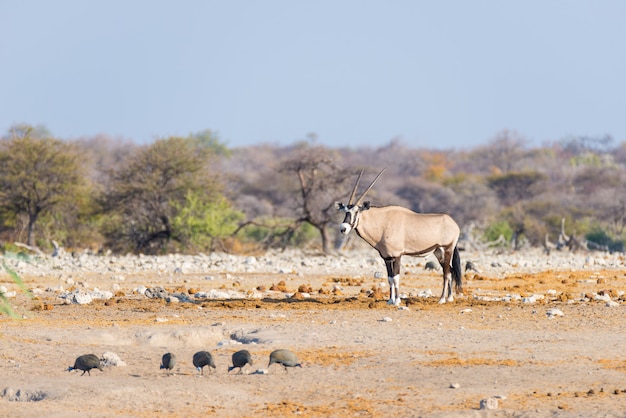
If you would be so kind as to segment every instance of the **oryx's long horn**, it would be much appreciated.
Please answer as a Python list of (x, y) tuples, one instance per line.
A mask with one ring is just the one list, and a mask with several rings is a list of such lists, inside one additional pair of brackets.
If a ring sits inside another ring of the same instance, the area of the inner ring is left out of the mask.
[(348, 203), (348, 205), (350, 205), (352, 204), (361, 178), (363, 173), (363, 170), (361, 170), (359, 175), (357, 179), (353, 190), (350, 196)]
[(357, 206), (361, 204), (365, 196), (371, 189), (374, 185), (375, 183), (378, 179), (383, 173), (386, 169), (386, 167), (381, 170), (381, 171), (375, 178), (369, 186), (358, 199), (355, 204)]

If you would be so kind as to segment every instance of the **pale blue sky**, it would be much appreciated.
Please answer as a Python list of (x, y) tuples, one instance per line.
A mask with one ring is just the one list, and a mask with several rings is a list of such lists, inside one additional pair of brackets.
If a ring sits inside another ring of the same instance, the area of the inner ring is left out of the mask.
[(358, 0), (286, 1), (0, 0), (0, 136), (14, 123), (44, 124), (55, 136), (68, 139), (102, 133), (143, 143), (162, 137), (187, 134), (206, 129), (214, 130), (229, 147), (263, 143), (287, 145), (315, 133), (320, 143), (332, 146), (381, 146), (398, 137), (411, 146), (431, 148), (467, 148), (486, 143), (500, 131), (512, 129), (536, 145), (574, 135), (613, 136), (618, 143), (626, 139), (626, 1), (619, 0), (492, 0), (372, 1)]

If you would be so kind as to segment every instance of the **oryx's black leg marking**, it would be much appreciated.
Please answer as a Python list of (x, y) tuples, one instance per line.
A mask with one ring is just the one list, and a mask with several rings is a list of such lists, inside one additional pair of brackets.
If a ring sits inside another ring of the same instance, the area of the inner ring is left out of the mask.
[(401, 303), (399, 292), (400, 273), (401, 261), (401, 257), (400, 256), (396, 257), (388, 257), (384, 258), (388, 276), (388, 281), (390, 288), (390, 297), (387, 304), (392, 304), (397, 306)]

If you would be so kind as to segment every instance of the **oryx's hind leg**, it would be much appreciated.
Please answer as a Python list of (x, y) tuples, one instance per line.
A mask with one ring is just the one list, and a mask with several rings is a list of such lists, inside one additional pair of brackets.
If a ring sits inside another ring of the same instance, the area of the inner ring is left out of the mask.
[(390, 289), (390, 297), (387, 304), (392, 305), (399, 306), (401, 302), (399, 291), (400, 273), (401, 261), (401, 257), (388, 257), (384, 259), (388, 276), (388, 281)]
[[(451, 264), (453, 255), (453, 251), (454, 247), (445, 248), (439, 247), (434, 253), (441, 265), (443, 270), (443, 283), (442, 294), (440, 298), (439, 303), (441, 304), (454, 301), (454, 297), (452, 285)], [(447, 292), (447, 298), (445, 297)]]

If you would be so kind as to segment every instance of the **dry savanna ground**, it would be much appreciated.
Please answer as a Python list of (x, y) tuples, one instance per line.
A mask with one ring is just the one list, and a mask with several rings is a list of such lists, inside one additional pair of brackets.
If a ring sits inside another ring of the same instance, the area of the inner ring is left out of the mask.
[[(440, 273), (414, 266), (403, 273), (401, 288), (409, 293), (400, 309), (386, 305), (387, 289), (371, 270), (359, 275), (336, 272), (289, 274), (215, 272), (210, 281), (202, 274), (180, 274), (174, 277), (153, 277), (146, 273), (128, 274), (113, 298), (83, 305), (65, 304), (51, 292), (44, 292), (32, 299), (20, 294), (10, 302), (23, 319), (0, 318), (0, 415), (16, 417), (76, 417), (281, 416), (348, 417), (357, 416), (524, 417), (563, 416), (567, 417), (626, 416), (626, 312), (622, 293), (626, 288), (626, 270), (618, 268), (571, 269), (495, 274), (488, 267), (465, 274), (465, 292), (452, 303), (438, 305), (441, 282)], [(132, 292), (137, 286), (150, 284), (188, 293), (213, 289), (253, 289), (264, 292), (262, 298), (205, 300), (171, 303)], [(78, 355), (93, 353), (101, 357), (106, 352), (116, 353), (127, 365), (92, 370), (90, 375), (66, 371)], [(268, 353), (277, 348), (288, 348), (297, 354), (303, 367), (284, 370), (279, 364), (268, 367)], [(200, 375), (190, 362), (194, 351), (207, 350), (213, 354), (217, 368)], [(244, 367), (244, 373), (228, 372), (232, 353), (245, 348), (251, 352), (255, 364)], [(81, 274), (90, 287), (110, 288), (110, 274), (92, 272)], [(29, 288), (56, 286), (60, 279), (54, 275), (23, 278)], [(159, 369), (161, 356), (167, 351), (175, 353), (179, 362), (170, 373)], [(480, 401), (495, 397), (498, 409), (480, 409)], [(594, 296), (608, 294), (618, 305), (611, 307)], [(435, 296), (427, 298), (416, 296), (429, 288)], [(546, 315), (556, 307), (563, 316)], [(9, 276), (2, 276), (2, 282), (10, 288)], [(535, 303), (523, 298), (535, 295)], [(507, 294), (520, 296), (502, 300)]]

